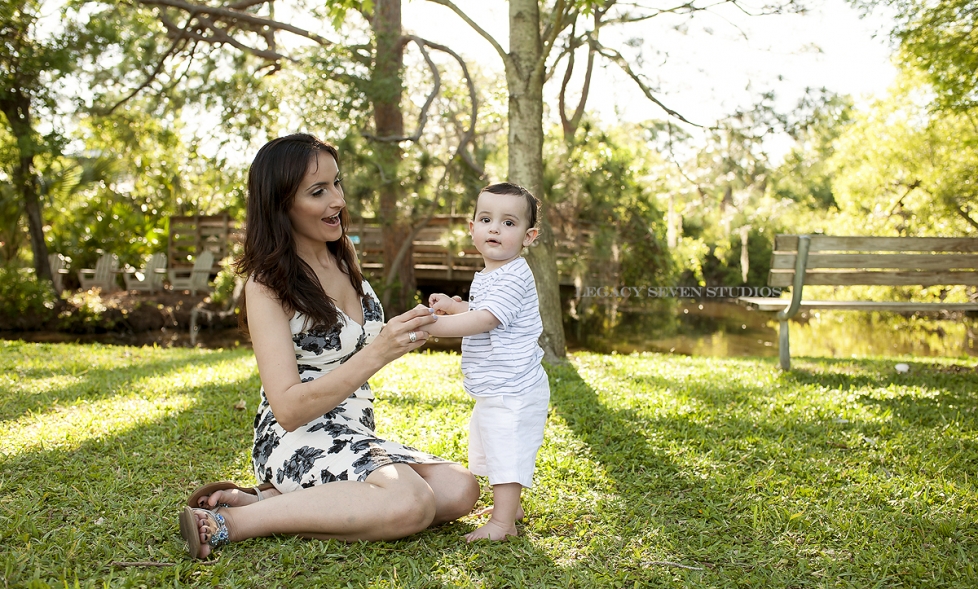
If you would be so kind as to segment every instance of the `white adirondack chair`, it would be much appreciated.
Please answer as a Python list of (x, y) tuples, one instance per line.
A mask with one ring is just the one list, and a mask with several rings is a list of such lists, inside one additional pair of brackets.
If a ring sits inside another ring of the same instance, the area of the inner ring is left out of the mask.
[(213, 264), (214, 255), (211, 251), (205, 250), (198, 255), (195, 261), (192, 269), (170, 269), (168, 273), (170, 285), (173, 290), (189, 290), (192, 296), (199, 290), (206, 292), (210, 292), (210, 287), (208, 283), (210, 274)]
[(103, 254), (97, 262), (95, 269), (82, 269), (78, 271), (79, 280), (82, 290), (88, 290), (95, 287), (100, 288), (102, 292), (111, 292), (118, 289), (116, 281), (116, 275), (118, 272), (118, 257), (114, 254)]
[(61, 254), (53, 253), (49, 255), (49, 264), (52, 275), (52, 281), (55, 288), (59, 294), (63, 289), (63, 277), (69, 272), (66, 268), (66, 260)]
[(149, 259), (144, 268), (131, 272), (126, 273), (123, 275), (127, 290), (132, 290), (153, 293), (162, 288), (167, 266), (167, 256), (163, 253), (155, 253)]

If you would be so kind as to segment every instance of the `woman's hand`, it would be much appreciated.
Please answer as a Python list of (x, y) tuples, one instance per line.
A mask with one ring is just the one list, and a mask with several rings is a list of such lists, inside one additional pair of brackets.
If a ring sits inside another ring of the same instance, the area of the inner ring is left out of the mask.
[(429, 334), (424, 327), (433, 323), (437, 320), (426, 306), (419, 304), (414, 308), (389, 320), (376, 339), (367, 348), (379, 355), (385, 364), (398, 358), (406, 353), (422, 347), (427, 341)]

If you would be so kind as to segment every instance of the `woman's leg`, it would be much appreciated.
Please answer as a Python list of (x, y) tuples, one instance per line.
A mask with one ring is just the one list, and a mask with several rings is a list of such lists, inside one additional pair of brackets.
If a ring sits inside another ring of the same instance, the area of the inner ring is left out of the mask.
[[(399, 539), (423, 530), (432, 524), (437, 512), (436, 494), (426, 481), (407, 464), (393, 464), (381, 468), (370, 474), (364, 482), (338, 481), (279, 495), (266, 500), (239, 507), (221, 508), (220, 512), (225, 518), (230, 541), (280, 534), (291, 534), (322, 539), (338, 539), (346, 541)], [(206, 557), (211, 550), (206, 543), (214, 529), (214, 522), (202, 511), (197, 511), (202, 546), (200, 558)], [(441, 488), (445, 479), (458, 477), (444, 476), (440, 471), (434, 476), (437, 487)]]
[(467, 469), (456, 463), (428, 463), (410, 465), (425, 481), (432, 490), (435, 498), (436, 512), (431, 525), (438, 525), (452, 521), (469, 514), (472, 510), (480, 495), (480, 487), (474, 475)]

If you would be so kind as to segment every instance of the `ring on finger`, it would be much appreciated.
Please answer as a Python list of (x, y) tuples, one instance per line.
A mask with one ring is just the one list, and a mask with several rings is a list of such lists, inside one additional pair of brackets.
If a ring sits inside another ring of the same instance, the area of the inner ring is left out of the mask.
[(413, 343), (417, 341), (417, 337), (416, 332), (413, 331), (409, 332), (408, 337), (410, 342)]

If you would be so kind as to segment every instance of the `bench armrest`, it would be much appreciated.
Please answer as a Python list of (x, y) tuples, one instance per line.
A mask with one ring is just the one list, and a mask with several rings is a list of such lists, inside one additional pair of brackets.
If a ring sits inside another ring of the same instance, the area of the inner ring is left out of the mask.
[(793, 317), (799, 310), (801, 303), (811, 237), (807, 235), (800, 235), (799, 237), (790, 304), (787, 308), (777, 313), (777, 319), (780, 321), (785, 321)]

